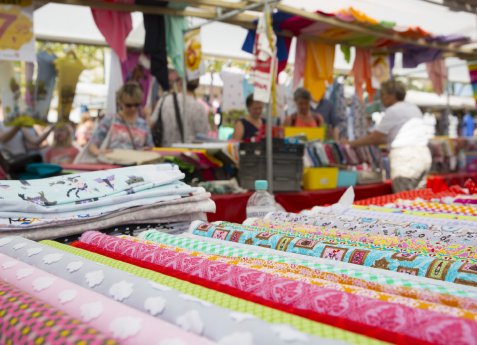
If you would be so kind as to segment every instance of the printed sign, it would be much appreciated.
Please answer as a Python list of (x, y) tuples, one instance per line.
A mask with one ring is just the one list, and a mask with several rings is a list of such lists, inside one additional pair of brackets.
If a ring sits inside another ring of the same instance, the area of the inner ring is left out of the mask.
[(32, 0), (0, 0), (0, 60), (19, 61), (24, 61), (35, 62), (35, 40), (33, 30), (33, 13), (34, 9)]

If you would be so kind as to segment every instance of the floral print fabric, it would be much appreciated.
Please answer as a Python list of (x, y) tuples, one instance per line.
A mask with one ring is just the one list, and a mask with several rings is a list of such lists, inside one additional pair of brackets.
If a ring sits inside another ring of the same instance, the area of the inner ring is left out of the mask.
[(477, 264), (457, 262), (451, 260), (437, 259), (421, 255), (402, 253), (391, 251), (370, 249), (363, 247), (321, 242), (303, 237), (275, 234), (264, 228), (255, 228), (229, 223), (222, 223), (218, 225), (199, 222), (191, 229), (192, 234), (222, 240), (265, 247), (281, 251), (339, 261), (387, 270), (391, 270), (396, 272), (466, 285), (477, 286)]
[(358, 218), (342, 216), (334, 216), (311, 217), (280, 212), (268, 214), (265, 219), (250, 219), (244, 224), (270, 229), (270, 231), (278, 231), (285, 234), (297, 235), (322, 241), (333, 241), (338, 243), (365, 246), (375, 249), (393, 250), (397, 252), (405, 252), (413, 254), (420, 254), (450, 260), (456, 260), (476, 262), (477, 258), (476, 246), (457, 244), (449, 244), (438, 242), (432, 242), (418, 238), (410, 238), (398, 234), (406, 234), (406, 229), (415, 229), (424, 230), (425, 226), (414, 223), (402, 223), (402, 225), (382, 222), (375, 218)]

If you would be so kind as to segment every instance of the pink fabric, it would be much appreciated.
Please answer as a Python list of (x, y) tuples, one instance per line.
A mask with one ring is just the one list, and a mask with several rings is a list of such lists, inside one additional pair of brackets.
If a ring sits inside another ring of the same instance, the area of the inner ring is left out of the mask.
[(121, 61), (121, 65), (123, 80), (125, 82), (132, 81), (136, 82), (140, 84), (144, 94), (143, 103), (141, 104), (145, 105), (148, 97), (152, 79), (150, 71), (142, 66), (139, 59), (142, 53), (134, 52), (128, 52), (126, 59)]
[(447, 77), (447, 69), (443, 58), (441, 58), (430, 62), (426, 63), (426, 67), (428, 75), (430, 79), (434, 90), (436, 94), (440, 95), (444, 93), (444, 90)]
[(59, 310), (48, 305), (10, 284), (0, 279), (0, 303), (2, 316), (0, 318), (0, 344), (12, 344), (33, 345), (40, 344), (39, 339), (43, 339), (42, 344), (57, 345), (76, 345), (80, 344), (99, 345), (114, 345), (118, 344), (115, 340), (107, 338), (96, 330), (85, 325), (65, 314)]
[(339, 317), (368, 326), (375, 327), (400, 334), (404, 334), (427, 342), (439, 344), (477, 344), (477, 322), (441, 314), (437, 312), (424, 310), (386, 302), (363, 296), (359, 296), (328, 288), (324, 288), (298, 281), (294, 281), (259, 271), (209, 260), (200, 257), (196, 257), (151, 245), (133, 242), (95, 232), (87, 232), (82, 235), (80, 241), (102, 249), (186, 273), (210, 281), (226, 285), (276, 303), (324, 315)]
[(371, 55), (369, 50), (364, 49), (360, 48), (356, 48), (356, 55), (355, 59), (351, 73), (354, 77), (355, 87), (356, 93), (361, 101), (363, 98), (363, 83), (366, 83), (366, 87), (368, 94), (368, 98), (371, 103), (373, 94), (374, 96), (374, 91), (372, 87)]
[[(77, 319), (82, 321), (106, 335), (117, 339), (123, 344), (150, 344), (152, 338), (158, 343), (162, 340), (181, 340), (186, 343), (207, 345), (212, 343), (205, 339), (186, 332), (177, 327), (122, 304), (97, 293), (83, 288), (46, 272), (2, 254), (0, 254), (0, 275), (3, 280), (63, 311)], [(110, 292), (116, 299), (121, 300), (129, 296), (128, 291), (134, 287), (128, 281), (124, 281), (115, 286), (111, 287)], [(104, 277), (102, 270), (90, 272), (85, 272), (85, 278), (91, 289), (103, 282)], [(38, 258), (47, 264), (62, 260), (63, 255), (59, 253), (46, 255)], [(72, 270), (81, 269), (81, 259), (76, 262), (65, 262), (65, 269)]]
[(297, 88), (301, 80), (303, 79), (304, 75), (306, 57), (307, 53), (307, 48), (305, 39), (297, 38), (295, 62), (293, 84), (294, 88)]
[[(126, 39), (132, 30), (132, 18), (130, 12), (123, 12), (97, 9), (91, 8), (94, 20), (99, 30), (105, 38), (106, 41), (113, 50), (118, 56), (121, 61), (126, 60), (127, 56)], [(109, 0), (105, 2), (111, 2), (127, 4), (134, 4), (134, 0)]]

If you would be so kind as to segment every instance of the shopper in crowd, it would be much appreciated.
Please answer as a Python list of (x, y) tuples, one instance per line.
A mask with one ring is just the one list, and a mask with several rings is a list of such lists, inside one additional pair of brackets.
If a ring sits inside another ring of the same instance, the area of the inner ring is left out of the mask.
[(340, 139), (340, 128), (339, 130), (340, 121), (336, 113), (335, 108), (332, 102), (324, 97), (317, 102), (311, 102), (311, 109), (312, 113), (319, 114), (322, 116), (324, 123), (327, 127), (327, 138), (335, 140), (337, 143)]
[(80, 148), (86, 146), (89, 141), (91, 138), (94, 128), (95, 123), (93, 118), (88, 114), (90, 113), (86, 113), (81, 115), (80, 122), (77, 127), (76, 132), (76, 143)]
[(307, 90), (303, 88), (298, 88), (294, 94), (294, 100), (296, 104), (297, 113), (293, 114), (285, 119), (284, 126), (287, 127), (318, 127), (323, 126), (325, 122), (322, 116), (318, 113), (313, 113), (311, 110), (311, 102), (312, 100), (311, 93)]
[(463, 137), (472, 137), (474, 136), (475, 124), (474, 119), (469, 109), (466, 109), (465, 114), (463, 117), (462, 122), (462, 133), (461, 133)]
[(405, 102), (406, 90), (403, 83), (395, 80), (391, 80), (381, 84), (381, 101), (386, 108), (385, 115), (374, 131), (363, 137), (349, 143), (353, 147), (357, 147), (371, 145), (388, 144), (390, 150), (391, 176), (394, 192), (417, 189), (424, 187), (426, 180), (426, 176), (430, 169), (432, 160), (430, 151), (428, 147), (428, 142), (429, 138), (426, 134), (426, 129), (420, 109), (415, 105)]
[(182, 80), (178, 79), (175, 86), (179, 93), (173, 92), (164, 96), (164, 97), (158, 104), (152, 115), (153, 131), (157, 126), (160, 120), (160, 138), (155, 136), (155, 143), (157, 146), (168, 147), (175, 143), (192, 142), (198, 134), (206, 136), (209, 132), (210, 128), (207, 111), (196, 99), (195, 91), (199, 86), (199, 80), (188, 81), (185, 98), (185, 111), (184, 108), (184, 98), (182, 92)]
[(13, 157), (25, 154), (26, 152), (39, 151), (42, 145), (55, 127), (52, 125), (46, 128), (40, 136), (34, 128), (30, 128), (15, 126), (16, 127), (5, 126), (3, 122), (0, 122), (0, 150), (4, 151)]
[(116, 97), (119, 111), (118, 114), (104, 117), (98, 125), (91, 138), (88, 149), (90, 154), (97, 157), (112, 149), (124, 149), (139, 150), (153, 146), (152, 138), (149, 127), (146, 121), (138, 115), (142, 105), (143, 93), (138, 83), (130, 82), (121, 87), (117, 92)]
[(236, 122), (234, 130), (233, 139), (239, 141), (244, 140), (248, 140), (258, 135), (263, 132), (266, 122), (262, 117), (263, 109), (263, 103), (259, 101), (255, 101), (252, 94), (247, 97), (246, 102), (246, 106), (248, 111), (248, 115), (244, 118), (242, 118)]
[(73, 130), (71, 126), (67, 124), (60, 124), (54, 129), (54, 134), (53, 145), (46, 151), (45, 156), (45, 161), (49, 163), (58, 164), (72, 164), (79, 152), (77, 148), (73, 146)]

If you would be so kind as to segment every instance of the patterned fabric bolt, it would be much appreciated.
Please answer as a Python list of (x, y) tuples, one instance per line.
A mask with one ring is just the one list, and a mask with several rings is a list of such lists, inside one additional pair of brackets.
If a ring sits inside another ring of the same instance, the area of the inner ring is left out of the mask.
[(477, 265), (473, 264), (433, 258), (424, 256), (380, 250), (373, 250), (355, 246), (330, 244), (300, 237), (272, 233), (265, 229), (258, 229), (230, 223), (222, 223), (218, 225), (202, 223), (192, 228), (192, 233), (196, 235), (228, 241), (266, 247), (281, 251), (339, 261), (348, 262), (353, 264), (366, 266), (434, 279), (452, 282), (465, 285), (477, 286)]
[[(238, 338), (234, 344), (240, 345), (244, 335), (253, 339), (253, 343), (265, 345), (271, 343), (279, 345), (288, 345), (287, 338), (282, 338), (276, 327), (255, 318), (246, 317), (242, 319), (229, 310), (215, 306), (208, 302), (167, 287), (112, 268), (101, 265), (41, 244), (15, 237), (9, 244), (0, 247), (0, 251), (38, 268), (65, 279), (81, 287), (119, 301), (123, 304), (167, 322), (190, 330), (194, 333), (202, 335), (210, 340), (219, 342), (227, 339)], [(327, 343), (324, 338), (312, 337), (298, 331), (289, 326), (290, 331), (295, 335), (294, 344), (299, 345), (322, 343)], [(103, 279), (95, 281), (94, 287), (91, 282), (95, 275)], [(328, 343), (338, 345), (343, 343), (337, 341)], [(20, 244), (26, 244), (23, 248), (16, 249)], [(115, 313), (119, 313), (121, 308), (116, 308)], [(45, 258), (57, 258), (54, 260), (45, 260)]]
[(104, 336), (95, 329), (88, 326), (73, 318), (61, 311), (50, 306), (8, 283), (0, 279), (0, 343), (14, 345), (18, 344), (27, 345), (76, 345), (80, 344), (101, 345), (112, 345), (119, 344), (115, 340)]
[[(170, 245), (194, 251), (230, 257), (246, 258), (251, 260), (260, 259), (276, 263), (283, 263), (297, 267), (301, 267), (305, 270), (312, 270), (328, 281), (339, 282), (346, 284), (366, 287), (371, 290), (381, 291), (441, 304), (477, 311), (477, 296), (458, 289), (449, 289), (439, 286), (421, 283), (391, 271), (386, 273), (396, 276), (392, 278), (387, 276), (373, 274), (359, 267), (355, 269), (343, 268), (339, 266), (313, 262), (305, 258), (300, 260), (283, 256), (274, 255), (260, 251), (252, 251), (248, 246), (232, 247), (227, 244), (205, 242), (196, 238), (173, 236), (153, 230), (149, 230), (140, 234), (139, 237), (151, 241)], [(352, 264), (342, 264), (348, 266)]]
[[(320, 226), (318, 220), (316, 225), (304, 225), (300, 222), (288, 223), (271, 218), (276, 214), (272, 214), (269, 219), (274, 219), (273, 221), (258, 219), (248, 221), (245, 225), (261, 228), (266, 228), (270, 232), (302, 237), (320, 241), (355, 246), (367, 247), (373, 249), (392, 250), (396, 252), (405, 252), (409, 254), (418, 254), (448, 260), (452, 260), (477, 263), (477, 251), (474, 246), (462, 245), (447, 245), (444, 243), (432, 243), (425, 240), (382, 234), (375, 234), (358, 230), (345, 230), (334, 222), (331, 223), (323, 222)], [(374, 225), (371, 229), (369, 224), (368, 229), (378, 232), (384, 231), (380, 225)], [(353, 223), (353, 228), (357, 227), (356, 223)]]
[[(0, 270), (2, 279), (36, 297), (86, 323), (103, 333), (119, 341), (123, 344), (147, 344), (153, 338), (163, 342), (174, 339), (189, 343), (208, 345), (213, 344), (205, 339), (192, 334), (170, 324), (154, 318), (148, 314), (142, 313), (120, 303), (130, 295), (131, 286), (124, 281), (110, 287), (112, 298), (108, 298), (74, 284), (0, 253)], [(84, 277), (90, 288), (102, 283), (105, 275), (99, 270), (85, 273)], [(47, 263), (61, 260), (61, 255), (57, 254), (42, 256), (42, 261)], [(155, 331), (160, 329), (160, 333)]]
[(183, 252), (191, 256), (201, 257), (210, 260), (266, 272), (276, 276), (304, 282), (315, 285), (349, 293), (356, 295), (364, 295), (378, 300), (410, 306), (414, 308), (437, 311), (444, 314), (449, 315), (466, 318), (477, 321), (477, 314), (466, 310), (433, 303), (429, 303), (415, 299), (375, 291), (371, 291), (366, 287), (357, 286), (335, 282), (331, 282), (323, 279), (319, 272), (308, 270), (304, 267), (297, 267), (290, 265), (276, 263), (259, 259), (239, 258), (234, 258), (200, 253), (166, 245), (138, 239), (134, 237), (125, 236), (121, 236), (122, 239), (128, 240), (133, 242), (159, 246), (159, 247), (179, 252)]
[[(89, 260), (133, 274), (170, 288), (176, 289), (184, 293), (194, 296), (203, 300), (237, 312), (240, 315), (249, 315), (280, 326), (287, 324), (292, 326), (301, 331), (309, 334), (332, 339), (343, 340), (355, 345), (373, 345), (384, 344), (383, 342), (334, 327), (312, 321), (299, 316), (283, 312), (255, 303), (250, 302), (236, 297), (179, 279), (165, 275), (124, 262), (110, 258), (104, 255), (98, 255), (97, 253), (82, 249), (57, 243), (52, 241), (42, 241), (41, 243), (60, 250), (67, 253), (71, 253), (85, 259)], [(96, 251), (103, 253), (95, 247)]]
[(362, 296), (357, 296), (278, 277), (263, 272), (215, 262), (200, 258), (193, 258), (182, 253), (115, 238), (95, 232), (87, 232), (79, 239), (84, 243), (151, 264), (183, 273), (197, 278), (205, 284), (209, 283), (218, 284), (223, 288), (234, 290), (246, 298), (255, 298), (263, 303), (270, 304), (279, 309), (293, 310), (294, 313), (303, 314), (312, 319), (340, 325), (341, 328), (364, 332), (371, 332), (375, 338), (405, 344), (409, 343), (418, 344), (427, 343), (448, 344), (450, 334), (454, 338), (458, 335), (458, 341), (463, 344), (477, 344), (477, 323), (429, 311), (425, 311), (375, 300)]

